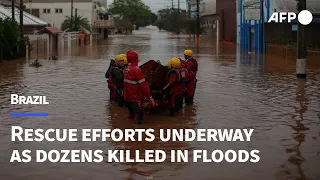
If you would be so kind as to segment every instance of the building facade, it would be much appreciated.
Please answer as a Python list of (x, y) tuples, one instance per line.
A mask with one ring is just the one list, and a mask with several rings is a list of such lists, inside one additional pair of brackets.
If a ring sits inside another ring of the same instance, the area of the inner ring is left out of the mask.
[[(265, 53), (266, 42), (271, 43), (277, 43), (275, 42), (283, 39), (292, 41), (296, 35), (297, 27), (296, 21), (290, 24), (288, 23), (283, 24), (279, 23), (275, 24), (269, 24), (268, 20), (271, 16), (273, 12), (297, 12), (296, 6), (297, 4), (296, 0), (289, 0), (285, 1), (279, 0), (237, 0), (237, 42), (242, 50), (258, 53)], [(314, 18), (313, 23), (319, 22), (316, 16), (320, 11), (320, 1), (307, 0), (307, 10), (314, 14)], [(308, 31), (312, 32), (310, 24), (307, 27)], [(311, 33), (309, 39), (312, 40)], [(315, 27), (318, 25), (313, 25), (311, 26)], [(318, 36), (315, 33), (314, 36)]]
[(200, 14), (202, 22), (202, 28), (203, 28), (205, 32), (206, 38), (216, 38), (216, 21), (219, 20), (219, 14), (217, 14), (216, 9), (216, 0), (202, 0), (200, 4)]
[[(44, 20), (54, 27), (61, 28), (61, 24), (66, 18), (66, 16), (71, 16), (71, 0), (26, 0), (25, 3), (26, 7), (26, 11)], [(101, 6), (102, 0), (74, 0), (73, 7), (73, 15), (74, 17), (77, 9), (77, 14), (83, 18), (87, 18), (92, 27), (96, 20), (100, 20), (101, 18), (100, 16), (102, 8)]]
[(237, 38), (237, 29), (236, 10), (236, 2), (233, 0), (217, 0), (216, 7), (216, 11), (218, 15), (219, 13), (219, 25), (220, 39), (229, 41), (236, 42)]
[[(220, 40), (236, 41), (237, 37), (237, 28), (236, 1), (232, 0), (201, 0), (200, 3), (200, 13), (202, 22), (201, 23), (203, 28), (205, 32), (206, 38), (213, 37), (215, 40), (217, 36), (217, 28), (219, 29), (218, 34)], [(196, 11), (197, 5), (197, 0), (191, 0), (187, 3), (191, 3), (191, 8), (196, 9), (192, 11)]]

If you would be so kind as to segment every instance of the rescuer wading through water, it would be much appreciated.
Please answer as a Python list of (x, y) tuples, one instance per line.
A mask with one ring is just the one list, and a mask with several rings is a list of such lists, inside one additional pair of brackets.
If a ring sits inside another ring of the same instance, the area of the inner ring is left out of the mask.
[(170, 116), (176, 116), (182, 108), (183, 99), (183, 95), (185, 91), (186, 87), (185, 86), (185, 82), (187, 78), (187, 73), (186, 69), (181, 66), (181, 61), (177, 58), (171, 58), (166, 66), (171, 69), (168, 69), (168, 71), (166, 75), (166, 80), (167, 84), (164, 88), (162, 92), (169, 91), (168, 102), (168, 106), (170, 109)]
[[(138, 66), (138, 62), (140, 61), (138, 53), (132, 50), (127, 51), (127, 54), (121, 54), (116, 56), (115, 60), (111, 60), (110, 64), (105, 76), (108, 80), (108, 87), (110, 91), (110, 100), (117, 102), (120, 107), (127, 107), (129, 112), (128, 119), (133, 119), (135, 123), (142, 124), (143, 108), (146, 107), (151, 109), (157, 105), (158, 107), (160, 101), (158, 98), (156, 103), (151, 92), (155, 92), (149, 86), (150, 76), (148, 83), (144, 77), (144, 73), (152, 72), (151, 78), (158, 78), (162, 76), (165, 83), (162, 89), (157, 91), (162, 95), (162, 99), (160, 103), (165, 101), (170, 111), (170, 116), (174, 117), (179, 114), (183, 106), (184, 98), (186, 105), (192, 105), (197, 81), (196, 76), (198, 69), (198, 62), (192, 57), (193, 51), (188, 49), (184, 51), (184, 56), (185, 60), (175, 57), (169, 60), (166, 66), (161, 65), (160, 61), (156, 62), (151, 60), (153, 64), (145, 66), (143, 72)], [(158, 73), (160, 66), (164, 69), (162, 73)], [(154, 69), (155, 63), (157, 67)]]
[(108, 87), (110, 91), (110, 100), (113, 101), (118, 102), (118, 104), (121, 108), (122, 107), (127, 105), (125, 101), (124, 100), (123, 87), (124, 89), (124, 78), (123, 71), (127, 62), (126, 57), (122, 55), (118, 55), (112, 63), (109, 68), (106, 74), (106, 78), (108, 78)]
[(185, 61), (182, 61), (183, 67), (187, 68), (187, 69), (189, 73), (189, 77), (186, 83), (186, 86), (187, 90), (185, 94), (185, 101), (187, 105), (192, 105), (195, 92), (196, 86), (197, 81), (196, 76), (198, 69), (198, 64), (195, 58), (192, 57), (193, 53), (192, 50), (189, 49), (184, 51), (184, 55)]
[(132, 50), (128, 50), (126, 56), (129, 64), (127, 68), (125, 68), (124, 73), (124, 100), (127, 101), (128, 105), (129, 114), (129, 118), (134, 120), (134, 122), (140, 124), (142, 123), (143, 111), (143, 105), (142, 103), (147, 100), (151, 102), (153, 107), (154, 105), (155, 107), (155, 102), (153, 98), (150, 93), (149, 87), (146, 82), (142, 72), (138, 65), (139, 58), (138, 57), (138, 53)]

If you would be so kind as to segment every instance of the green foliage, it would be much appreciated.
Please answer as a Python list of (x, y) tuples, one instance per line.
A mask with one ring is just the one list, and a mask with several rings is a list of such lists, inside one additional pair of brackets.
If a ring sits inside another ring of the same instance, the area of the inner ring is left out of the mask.
[(91, 27), (89, 22), (87, 18), (83, 18), (82, 16), (78, 15), (75, 17), (74, 15), (72, 18), (72, 27), (74, 27), (70, 30), (71, 24), (71, 17), (67, 16), (66, 17), (66, 18), (61, 25), (61, 30), (64, 30), (69, 29), (69, 31), (79, 31), (80, 30), (80, 26), (81, 26), (86, 29), (90, 31), (91, 31)]
[[(181, 29), (188, 29), (191, 33), (196, 34), (197, 28), (197, 21), (194, 19), (189, 19), (188, 13), (184, 10), (172, 9), (167, 9), (162, 9), (158, 11), (158, 14), (160, 18), (156, 21), (155, 25), (157, 26), (159, 30), (166, 30), (172, 32), (180, 32)], [(204, 28), (200, 28), (200, 33), (202, 33)]]
[(41, 64), (40, 63), (37, 58), (36, 60), (32, 62), (29, 66), (35, 67), (39, 67), (43, 65)]
[(154, 24), (157, 20), (158, 18), (156, 14), (152, 13), (151, 16), (151, 24)]
[(179, 33), (181, 29), (185, 29), (188, 28), (189, 19), (187, 14), (186, 11), (182, 11), (177, 9), (162, 9), (158, 11), (158, 13), (160, 18), (158, 19), (157, 20), (155, 24), (160, 30), (167, 30), (167, 31)]
[[(123, 21), (120, 23), (122, 27), (129, 27), (131, 28), (125, 30), (130, 30), (133, 25), (136, 25), (136, 29), (149, 25), (152, 23), (152, 13), (149, 7), (142, 2), (144, 1), (138, 0), (114, 0), (112, 4), (110, 6), (109, 11), (113, 14), (120, 15)], [(126, 23), (128, 24), (123, 24)]]
[(11, 18), (1, 19), (0, 17), (0, 59), (12, 59), (20, 57), (23, 57), (25, 54), (25, 46), (28, 42), (29, 44), (29, 39), (25, 36), (22, 40), (20, 37), (21, 34), (19, 26), (17, 22), (12, 20)]
[[(197, 20), (195, 19), (191, 19), (193, 20), (188, 21), (188, 28), (191, 34), (196, 34), (197, 32)], [(203, 27), (199, 27), (199, 31), (201, 31), (198, 33), (202, 34), (204, 32), (204, 28)], [(200, 24), (199, 22), (200, 26), (202, 24), (202, 20), (200, 17)]]
[(114, 19), (115, 23), (115, 26), (119, 29), (125, 30), (126, 32), (131, 33), (134, 29), (133, 23), (132, 25), (130, 21), (128, 18), (119, 17), (115, 17)]

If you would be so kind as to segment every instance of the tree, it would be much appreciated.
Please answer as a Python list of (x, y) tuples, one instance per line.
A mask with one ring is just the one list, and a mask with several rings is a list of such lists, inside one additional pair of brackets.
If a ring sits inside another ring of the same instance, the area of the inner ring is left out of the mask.
[(139, 29), (139, 27), (143, 27), (148, 25), (151, 24), (151, 19), (152, 13), (149, 7), (146, 5), (140, 0), (114, 0), (112, 4), (110, 6), (109, 11), (113, 14), (121, 15), (123, 19), (128, 20), (132, 25), (136, 25), (136, 29)]
[(132, 32), (134, 28), (133, 24), (130, 23), (129, 19), (118, 16), (116, 16), (114, 17), (115, 25), (117, 28), (117, 29), (126, 31), (126, 33), (130, 33)]
[(181, 29), (189, 27), (188, 26), (188, 16), (185, 10), (183, 11), (176, 9), (170, 9), (166, 8), (168, 9), (162, 9), (158, 11), (159, 18), (155, 24), (157, 25), (158, 29), (162, 30), (163, 29), (168, 31), (173, 32), (179, 33)]
[[(74, 15), (72, 21), (72, 27), (74, 28), (68, 31), (78, 31), (80, 30), (80, 26), (81, 26), (86, 29), (90, 31), (91, 31), (91, 27), (89, 22), (87, 18), (83, 18), (82, 16), (78, 15), (75, 17)], [(66, 16), (66, 18), (63, 22), (61, 26), (61, 30), (66, 30), (70, 28), (71, 24), (71, 18), (68, 16)]]
[(155, 13), (152, 13), (151, 16), (151, 24), (153, 24), (157, 21), (158, 17)]
[(14, 58), (21, 57), (25, 56), (25, 51), (21, 48), (26, 46), (27, 40), (25, 37), (21, 38), (21, 33), (19, 28), (19, 24), (15, 21), (14, 20), (13, 22), (11, 18), (1, 19), (0, 17), (0, 60), (3, 58), (13, 59)]

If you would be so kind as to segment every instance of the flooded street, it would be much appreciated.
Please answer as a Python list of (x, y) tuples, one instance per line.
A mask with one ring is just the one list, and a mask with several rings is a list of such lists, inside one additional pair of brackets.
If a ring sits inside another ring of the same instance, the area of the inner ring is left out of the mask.
[[(70, 57), (67, 52), (56, 61), (40, 59), (42, 67), (38, 68), (29, 67), (27, 60), (15, 60), (0, 63), (0, 176), (4, 180), (30, 179), (35, 180), (65, 180), (69, 179), (86, 180), (140, 179), (209, 180), (320, 180), (320, 174), (320, 54), (307, 61), (307, 80), (297, 80), (295, 73), (295, 59), (268, 54), (265, 58), (250, 56), (236, 56), (237, 49), (232, 45), (220, 45), (218, 53), (215, 42), (203, 40), (199, 49), (184, 35), (178, 36), (159, 31), (153, 27), (142, 29), (129, 36), (110, 36), (108, 40), (102, 41), (92, 47), (80, 48), (73, 51)], [(183, 51), (190, 47), (199, 63), (198, 80), (194, 106), (185, 107), (182, 115), (172, 118), (166, 113), (155, 115), (145, 115), (143, 125), (136, 125), (127, 119), (127, 109), (121, 108), (109, 103), (109, 90), (104, 76), (111, 58), (130, 49), (136, 50), (140, 54), (141, 64), (151, 59), (160, 60), (164, 66), (170, 58), (177, 56), (183, 57)], [(250, 142), (161, 142), (157, 140), (150, 142), (40, 142), (11, 142), (11, 129), (13, 125), (29, 128), (75, 128), (79, 129), (88, 128), (151, 128), (155, 129), (166, 128), (185, 128), (200, 129), (211, 128), (215, 129), (236, 128), (255, 128)], [(56, 149), (93, 149), (111, 150), (116, 149), (160, 149), (168, 152), (172, 149), (205, 150), (209, 152), (218, 149), (225, 151), (229, 149), (250, 151), (254, 149), (260, 150), (260, 161), (256, 163), (180, 163), (53, 163), (9, 163), (12, 151), (16, 149), (21, 150), (28, 149), (32, 151), (39, 149), (47, 150)], [(51, 104), (43, 106), (31, 105), (10, 105), (10, 97), (13, 93), (21, 95), (44, 95)], [(49, 112), (49, 117), (10, 117), (10, 112)]]

